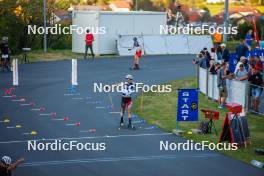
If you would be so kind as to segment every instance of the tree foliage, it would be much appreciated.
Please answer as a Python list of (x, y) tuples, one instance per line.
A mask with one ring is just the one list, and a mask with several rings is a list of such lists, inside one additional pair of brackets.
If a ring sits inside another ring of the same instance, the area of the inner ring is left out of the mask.
[[(38, 27), (43, 27), (44, 20), (43, 19), (43, 0), (2, 0), (0, 3), (0, 37), (7, 36), (9, 37), (9, 44), (13, 53), (21, 52), (22, 48), (25, 47), (38, 48), (42, 48), (43, 44), (43, 35), (36, 35), (32, 33), (28, 34), (28, 26), (36, 25)], [(46, 12), (47, 10), (47, 26), (52, 26), (51, 17), (56, 8), (56, 4), (55, 0), (47, 0)], [(58, 37), (59, 36), (48, 36), (48, 45), (54, 46), (53, 42), (58, 42), (58, 38), (62, 39), (62, 36)]]

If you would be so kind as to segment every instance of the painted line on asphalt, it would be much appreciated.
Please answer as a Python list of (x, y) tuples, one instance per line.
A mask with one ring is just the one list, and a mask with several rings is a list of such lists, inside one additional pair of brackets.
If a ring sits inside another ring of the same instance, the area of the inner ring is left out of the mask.
[(32, 167), (43, 166), (56, 165), (73, 164), (88, 163), (107, 162), (111, 162), (130, 161), (134, 161), (153, 160), (166, 160), (171, 159), (194, 158), (203, 158), (218, 157), (222, 155), (215, 153), (196, 154), (192, 154), (188, 153), (190, 154), (183, 154), (171, 155), (167, 155), (147, 156), (136, 156), (122, 157), (104, 158), (100, 158), (86, 159), (66, 160), (54, 161), (34, 162), (30, 162), (22, 164), (20, 167)]
[(98, 109), (106, 109), (106, 107), (102, 106), (98, 106), (94, 108)]
[(83, 100), (85, 98), (81, 97), (78, 97), (74, 98), (71, 99), (75, 100)]
[(129, 137), (136, 137), (153, 136), (160, 136), (171, 135), (174, 133), (143, 133), (143, 134), (125, 135), (114, 135), (96, 136), (78, 137), (66, 137), (58, 138), (38, 139), (21, 140), (7, 141), (1, 141), (0, 144), (4, 144), (19, 143), (27, 143), (29, 141), (46, 141), (63, 140), (78, 140), (91, 139), (95, 139), (112, 138)]
[(108, 112), (111, 114), (120, 114), (122, 112)]
[(64, 94), (64, 96), (79, 96), (81, 94)]

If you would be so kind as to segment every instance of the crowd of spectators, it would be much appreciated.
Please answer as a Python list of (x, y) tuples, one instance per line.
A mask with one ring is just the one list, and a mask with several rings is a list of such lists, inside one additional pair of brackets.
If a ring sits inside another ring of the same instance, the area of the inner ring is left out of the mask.
[[(219, 91), (219, 99), (218, 97), (219, 108), (225, 108), (226, 100), (228, 96), (228, 90), (226, 86), (226, 80), (231, 79), (249, 84), (250, 92), (249, 92), (252, 99), (251, 107), (253, 111), (258, 112), (259, 110), (260, 98), (264, 87), (263, 82), (263, 65), (261, 56), (257, 55), (248, 57), (246, 57), (247, 52), (251, 49), (246, 42), (246, 40), (240, 40), (240, 42), (236, 48), (236, 54), (237, 58), (236, 63), (235, 70), (232, 72), (229, 67), (230, 52), (224, 43), (221, 44), (215, 47), (217, 48), (211, 50), (211, 54), (205, 47), (204, 49), (198, 53), (197, 58), (193, 60), (193, 64), (198, 64), (200, 67), (208, 70), (210, 74), (217, 75), (217, 84)], [(248, 39), (248, 43), (251, 41)]]

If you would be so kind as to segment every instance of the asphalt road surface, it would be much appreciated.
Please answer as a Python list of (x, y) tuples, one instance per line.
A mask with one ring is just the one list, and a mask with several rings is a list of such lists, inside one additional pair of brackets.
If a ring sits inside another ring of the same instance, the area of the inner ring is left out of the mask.
[[(9, 119), (9, 123), (0, 122), (0, 155), (10, 155), (13, 160), (24, 157), (27, 161), (15, 171), (14, 175), (30, 176), (28, 175), (47, 176), (59, 175), (68, 176), (97, 176), (116, 175), (139, 176), (176, 176), (202, 176), (206, 175), (223, 176), (259, 176), (264, 175), (264, 171), (241, 162), (212, 151), (168, 151), (160, 150), (160, 141), (167, 141), (171, 143), (185, 142), (186, 140), (143, 123), (139, 123), (136, 130), (118, 129), (119, 119), (120, 93), (93, 93), (93, 83), (113, 84), (123, 81), (126, 74), (133, 74), (136, 82), (142, 82), (146, 84), (151, 84), (184, 78), (195, 75), (195, 68), (191, 62), (194, 56), (188, 55), (178, 55), (176, 56), (149, 56), (141, 59), (141, 71), (130, 71), (129, 69), (132, 59), (127, 57), (121, 58), (108, 58), (91, 61), (78, 60), (78, 85), (76, 93), (71, 91), (71, 61), (63, 61), (45, 62), (19, 65), (19, 86), (12, 90), (11, 95), (17, 95), (12, 97), (5, 96), (5, 90), (12, 87), (12, 75), (8, 73), (0, 73), (0, 120)], [(28, 150), (28, 140), (34, 140), (40, 145), (53, 142), (57, 139), (62, 143), (73, 141), (84, 144), (89, 142), (97, 150), (96, 144), (105, 144), (105, 150), (44, 151), (38, 151)], [(110, 102), (110, 95), (113, 101), (114, 109), (109, 108)], [(134, 116), (133, 121), (140, 122), (140, 117)], [(42, 112), (38, 111), (42, 108), (46, 109)], [(37, 132), (33, 136), (31, 132)]]

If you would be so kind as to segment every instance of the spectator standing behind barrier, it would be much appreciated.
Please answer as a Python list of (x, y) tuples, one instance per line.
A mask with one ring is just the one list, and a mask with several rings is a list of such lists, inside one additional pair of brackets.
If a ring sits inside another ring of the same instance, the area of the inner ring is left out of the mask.
[(24, 162), (24, 159), (22, 158), (18, 160), (14, 163), (12, 165), (11, 160), (12, 159), (8, 156), (3, 156), (0, 163), (0, 176), (10, 176), (12, 175), (12, 171), (15, 170), (18, 165)]
[[(251, 65), (249, 66), (254, 65), (256, 64), (255, 58), (252, 56), (249, 57), (248, 65)], [(248, 69), (248, 71), (249, 71), (249, 70)]]
[(223, 43), (219, 46), (221, 46), (222, 54), (222, 61), (227, 62), (228, 62), (230, 57), (230, 53), (228, 49), (226, 48), (226, 44)]
[(253, 38), (252, 37), (252, 30), (249, 30), (246, 35), (245, 37), (245, 41), (247, 46), (249, 50), (251, 50)]
[(261, 59), (259, 55), (257, 55), (256, 54), (255, 59), (256, 64), (255, 65), (256, 69), (262, 73), (263, 73), (263, 65)]
[(222, 55), (222, 50), (220, 44), (218, 47), (217, 45), (216, 52), (216, 58), (217, 56), (216, 60), (217, 58), (217, 63), (220, 63), (221, 65)]
[(233, 72), (235, 72), (239, 69), (241, 64), (243, 64), (244, 68), (244, 70), (245, 68), (247, 72), (248, 70), (248, 65), (247, 60), (245, 56), (241, 56), (240, 60), (236, 65), (235, 71)]
[(91, 34), (89, 30), (87, 30), (86, 33), (86, 37), (85, 41), (86, 43), (85, 48), (85, 52), (84, 59), (86, 59), (88, 51), (89, 48), (91, 52), (91, 54), (93, 58), (93, 60), (95, 56), (93, 50), (93, 45), (94, 37), (92, 33)]
[(236, 57), (237, 55), (236, 59), (237, 57), (237, 62), (239, 62), (239, 61), (242, 56), (246, 57), (246, 54), (248, 50), (247, 44), (246, 46), (244, 39), (241, 39), (239, 44), (240, 45), (236, 46)]
[(210, 61), (212, 58), (210, 53), (207, 49), (206, 46), (205, 49), (204, 47), (202, 51), (205, 53), (207, 68), (211, 67), (210, 66)]
[(215, 63), (215, 60), (211, 60), (210, 63), (209, 72), (214, 75), (218, 74), (217, 73), (218, 68), (219, 70), (220, 64), (219, 63)]
[(202, 68), (207, 69), (208, 68), (207, 65), (207, 56), (206, 58), (205, 53), (206, 52), (202, 51), (197, 55), (197, 59), (195, 59), (193, 60), (193, 64), (197, 64)]
[(218, 100), (219, 106), (218, 108), (222, 109), (225, 108), (226, 98), (228, 97), (228, 93), (226, 85), (226, 79), (228, 79), (232, 77), (233, 75), (228, 71), (228, 67), (226, 62), (223, 62), (220, 69), (217, 74), (217, 80), (219, 91), (219, 96)]
[(244, 67), (244, 64), (240, 64), (239, 67), (240, 68), (236, 70), (235, 75), (235, 79), (239, 81), (244, 81), (244, 83), (247, 79), (247, 75), (248, 73)]
[(257, 67), (252, 66), (251, 70), (248, 74), (248, 80), (251, 85), (251, 93), (253, 100), (253, 110), (257, 112), (258, 112), (258, 109), (260, 101), (260, 97), (263, 90), (263, 87), (260, 86), (263, 86), (263, 81), (261, 73), (255, 68)]

